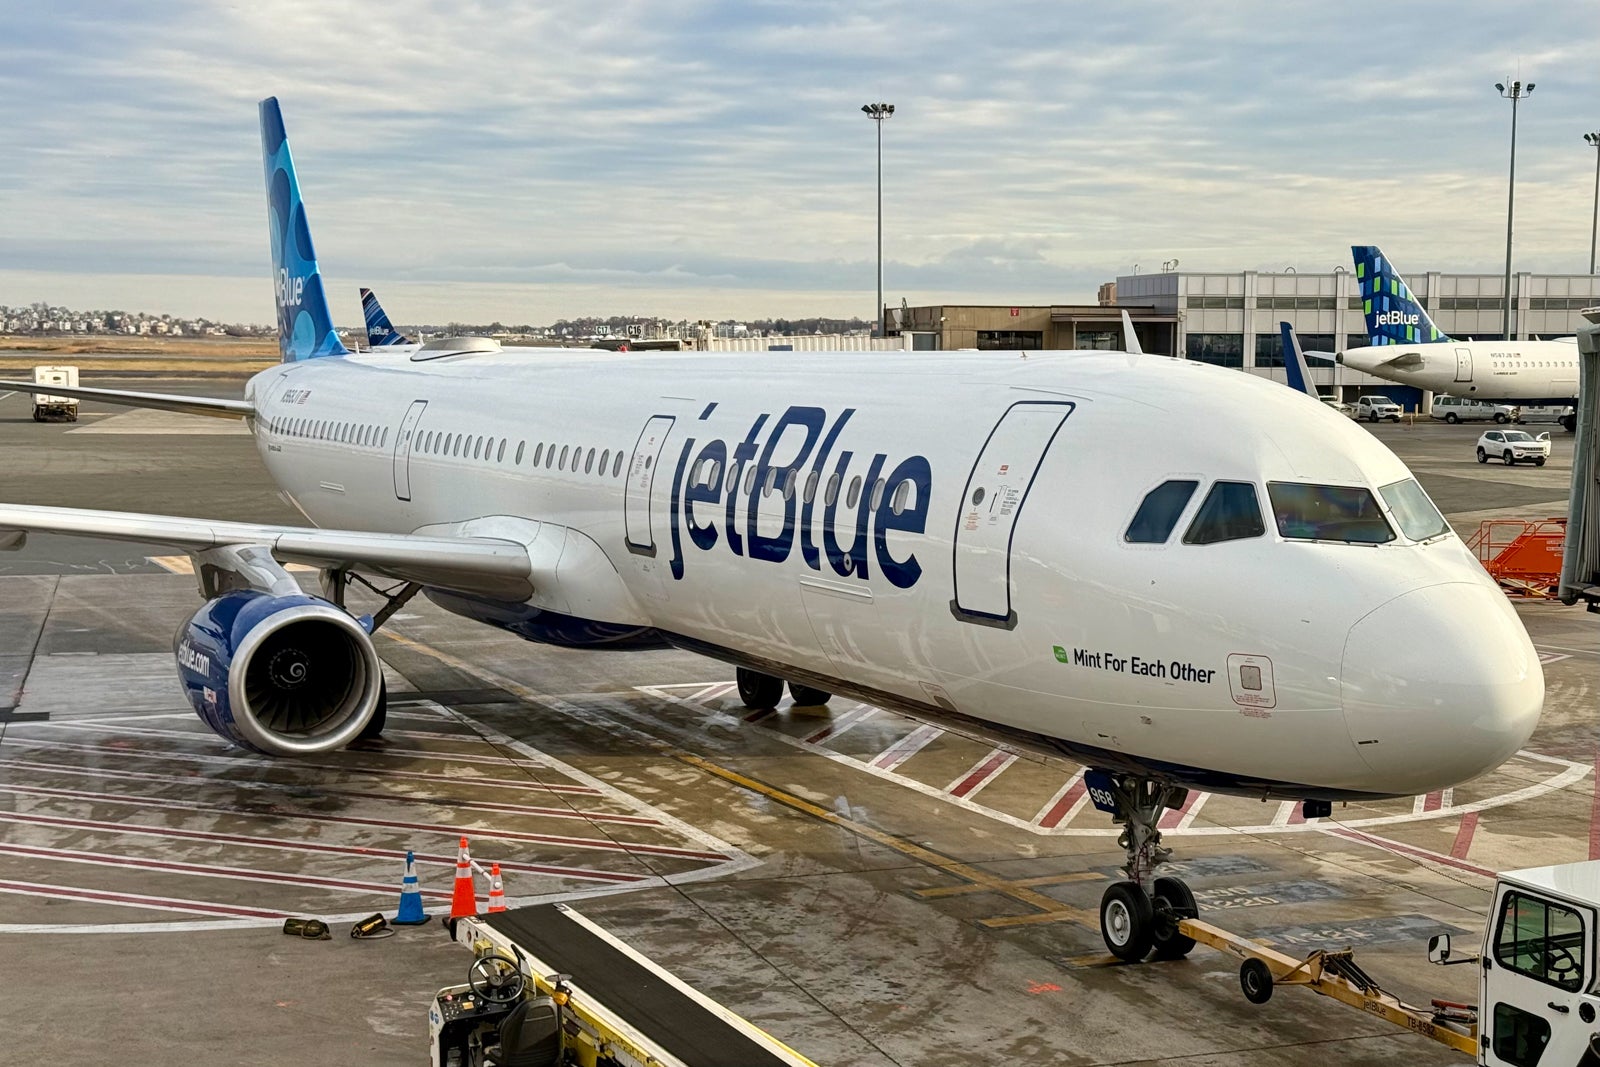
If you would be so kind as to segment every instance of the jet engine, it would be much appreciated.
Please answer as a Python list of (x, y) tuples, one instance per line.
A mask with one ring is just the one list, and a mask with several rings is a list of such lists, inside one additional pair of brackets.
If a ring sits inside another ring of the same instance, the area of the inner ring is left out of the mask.
[(382, 685), (381, 667), (366, 625), (330, 602), (303, 594), (277, 595), (251, 590), (236, 590), (208, 601), (177, 631), (174, 648), (181, 684), (200, 718), (216, 733), (240, 747), (270, 755), (308, 755), (340, 749), (358, 737), (378, 709)]

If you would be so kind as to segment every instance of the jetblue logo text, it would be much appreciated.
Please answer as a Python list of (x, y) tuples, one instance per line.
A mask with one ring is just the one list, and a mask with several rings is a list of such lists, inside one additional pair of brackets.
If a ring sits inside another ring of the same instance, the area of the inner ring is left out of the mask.
[(694, 548), (709, 552), (721, 544), (735, 555), (781, 564), (797, 550), (808, 568), (822, 573), (825, 562), (836, 576), (869, 580), (873, 564), (892, 585), (906, 589), (918, 582), (923, 569), (912, 551), (897, 559), (887, 537), (893, 530), (918, 536), (926, 531), (932, 468), (920, 454), (902, 460), (884, 473), (890, 462), (886, 454), (861, 455), (836, 445), (856, 410), (847, 408), (830, 423), (828, 413), (819, 407), (791, 406), (774, 420), (770, 414), (759, 414), (739, 441), (685, 439), (672, 482), (670, 505), (673, 578), (682, 580), (685, 570), (683, 533)]
[(210, 676), (210, 657), (197, 651), (185, 640), (180, 645), (177, 651), (177, 659), (180, 665), (197, 674), (204, 676)]
[(278, 305), (283, 308), (298, 307), (301, 303), (306, 279), (302, 277), (295, 277), (291, 278), (287, 270), (280, 268), (277, 280), (277, 291)]
[(1420, 324), (1420, 316), (1413, 314), (1409, 315), (1397, 310), (1392, 310), (1387, 312), (1377, 314), (1374, 321), (1377, 325), (1408, 326), (1415, 326)]

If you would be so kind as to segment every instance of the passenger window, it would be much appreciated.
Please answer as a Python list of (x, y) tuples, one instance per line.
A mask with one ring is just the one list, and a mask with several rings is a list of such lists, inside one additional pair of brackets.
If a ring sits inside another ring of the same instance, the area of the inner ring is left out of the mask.
[(585, 457), (584, 468), (584, 473), (588, 474), (592, 472), (595, 456), (595, 449), (591, 447), (588, 451)]
[(540, 466), (543, 458), (543, 443), (536, 443), (535, 452), (533, 455), (531, 465), (536, 468)]
[(498, 445), (496, 458), (496, 462), (503, 462), (504, 460), (507, 439), (501, 439)]
[(553, 468), (557, 456), (556, 449), (553, 443), (548, 446), (545, 458), (545, 466), (547, 470)]
[(794, 496), (795, 485), (797, 478), (797, 471), (791, 468), (784, 480), (783, 491), (784, 500), (792, 500)]
[(777, 483), (779, 472), (777, 468), (769, 468), (769, 472), (763, 487), (763, 496), (770, 496), (773, 492)]
[(612, 478), (620, 476), (624, 458), (622, 450), (618, 450), (615, 454), (613, 461)]
[(836, 503), (841, 483), (841, 475), (836, 471), (829, 479), (824, 494), (824, 500), (825, 506), (831, 507)]
[(1165, 544), (1199, 484), (1197, 480), (1168, 480), (1146, 494), (1124, 536), (1124, 540), (1130, 543)]
[(514, 457), (514, 464), (520, 466), (524, 458), (525, 446), (525, 441), (519, 441)]
[(742, 468), (740, 462), (736, 459), (730, 461), (727, 473), (727, 480), (725, 488), (725, 493), (731, 494), (737, 490), (742, 472)]
[(869, 508), (874, 511), (878, 509), (881, 503), (885, 488), (885, 480), (880, 478), (874, 483)]
[(744, 492), (747, 496), (752, 493), (754, 489), (757, 472), (757, 465), (752, 463), (746, 466), (744, 486)]
[(1213, 485), (1183, 538), (1185, 544), (1202, 545), (1263, 536), (1265, 531), (1254, 484), (1247, 482), (1219, 481)]
[(570, 446), (562, 446), (559, 459), (557, 465), (557, 469), (564, 471), (567, 469), (566, 467)]
[(1366, 488), (1279, 482), (1269, 482), (1267, 488), (1278, 531), (1283, 538), (1375, 544), (1393, 541), (1395, 536), (1371, 491)]
[(805, 503), (811, 503), (814, 501), (819, 479), (819, 471), (813, 470), (808, 477), (803, 492), (803, 499)]
[(1497, 927), (1494, 952), (1495, 960), (1515, 972), (1575, 993), (1583, 987), (1585, 939), (1582, 921), (1578, 913), (1561, 905), (1510, 891), (1503, 901)]
[(610, 464), (610, 450), (607, 449), (602, 451), (598, 468), (598, 472), (603, 478)]
[(852, 478), (847, 495), (846, 506), (850, 508), (855, 508), (860, 497), (860, 492), (862, 483), (862, 479), (859, 475)]
[(891, 499), (891, 512), (895, 515), (903, 514), (907, 509), (915, 484), (912, 480), (908, 479), (902, 481), (896, 488)]

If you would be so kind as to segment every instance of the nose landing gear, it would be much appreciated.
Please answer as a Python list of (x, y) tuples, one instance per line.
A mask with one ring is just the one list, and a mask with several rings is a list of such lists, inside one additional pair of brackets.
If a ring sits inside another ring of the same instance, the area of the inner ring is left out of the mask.
[(1113, 815), (1113, 821), (1125, 826), (1117, 842), (1126, 850), (1127, 862), (1122, 870), (1129, 877), (1106, 888), (1100, 908), (1101, 933), (1111, 954), (1127, 962), (1140, 962), (1154, 949), (1157, 959), (1177, 959), (1189, 954), (1196, 942), (1178, 931), (1179, 920), (1199, 916), (1194, 895), (1182, 880), (1172, 877), (1153, 877), (1154, 869), (1169, 858), (1172, 851), (1161, 845), (1160, 819), (1164, 811), (1182, 806), (1187, 796), (1187, 790), (1135, 777), (1091, 771), (1084, 778), (1094, 806)]

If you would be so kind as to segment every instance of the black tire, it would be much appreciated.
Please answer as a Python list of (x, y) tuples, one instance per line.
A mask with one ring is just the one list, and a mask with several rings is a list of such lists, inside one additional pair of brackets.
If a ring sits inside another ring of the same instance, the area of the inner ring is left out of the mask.
[(1497, 424), (1505, 424), (1510, 421), (1509, 416), (1504, 413), (1497, 412), (1493, 417), (1493, 421)]
[(371, 718), (357, 737), (357, 740), (374, 740), (380, 737), (386, 725), (386, 715), (387, 695), (386, 682), (380, 682), (380, 689), (375, 710)]
[(1240, 969), (1240, 983), (1243, 994), (1249, 1002), (1259, 1005), (1264, 1004), (1271, 999), (1273, 991), (1273, 978), (1269, 967), (1259, 958), (1251, 957), (1244, 961)]
[(1379, 415), (1375, 410), (1369, 414), (1369, 421), (1374, 424), (1376, 424), (1381, 420)]
[(1576, 426), (1576, 415), (1569, 415), (1567, 416), (1562, 416), (1559, 422), (1563, 429), (1570, 433), (1575, 432)]
[(782, 679), (743, 667), (736, 670), (738, 690), (741, 700), (746, 707), (753, 710), (774, 708), (783, 697), (784, 683)]
[(1454, 412), (1448, 412), (1445, 416), (1444, 421), (1449, 424), (1453, 425), (1459, 423), (1459, 416)]
[(1538, 457), (1540, 458), (1535, 458), (1534, 462), (1537, 467), (1543, 467), (1546, 463), (1546, 459), (1542, 457)]
[(1476, 449), (1477, 461), (1481, 464), (1486, 464), (1488, 456), (1485, 450), (1481, 446)]
[(1509, 449), (1502, 454), (1503, 464), (1510, 467), (1516, 463), (1513, 454)]
[(1154, 950), (1156, 959), (1177, 959), (1187, 956), (1196, 944), (1195, 940), (1178, 932), (1178, 920), (1198, 918), (1198, 907), (1194, 895), (1186, 884), (1178, 878), (1160, 877), (1154, 880), (1152, 893), (1154, 918)]
[(1100, 908), (1100, 922), (1103, 939), (1109, 951), (1119, 959), (1132, 963), (1141, 962), (1149, 952), (1153, 944), (1155, 923), (1151, 900), (1142, 888), (1129, 880), (1111, 884), (1103, 895)]
[(831, 698), (831, 693), (790, 681), (787, 686), (794, 705), (799, 706), (819, 706), (827, 704)]

